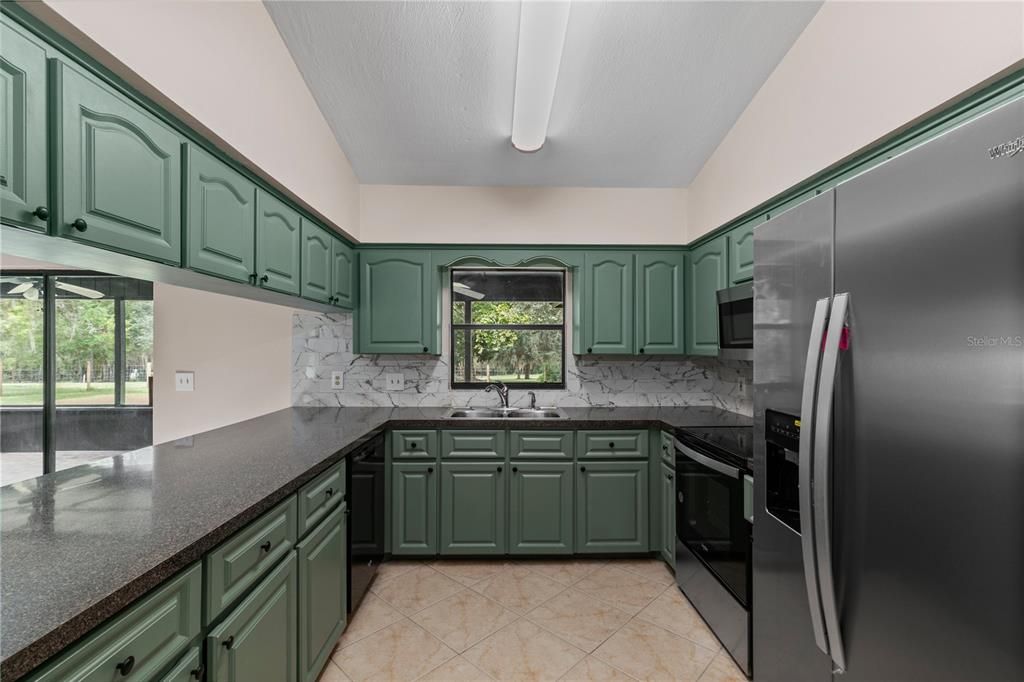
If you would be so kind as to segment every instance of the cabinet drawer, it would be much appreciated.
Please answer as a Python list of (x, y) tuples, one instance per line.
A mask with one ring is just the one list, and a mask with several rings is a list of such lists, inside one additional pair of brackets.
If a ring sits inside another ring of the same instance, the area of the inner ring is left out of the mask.
[(302, 537), (311, 530), (339, 504), (345, 495), (345, 461), (343, 460), (325, 471), (312, 481), (308, 483), (297, 494), (298, 539)]
[(647, 431), (631, 431), (580, 431), (577, 436), (576, 449), (578, 458), (582, 459), (605, 458), (624, 459), (647, 459)]
[(674, 438), (672, 434), (665, 432), (660, 432), (660, 455), (664, 463), (674, 469), (675, 463), (675, 457)]
[(201, 568), (196, 564), (120, 615), (79, 644), (40, 674), (30, 678), (37, 681), (54, 682), (112, 680), (131, 674), (131, 679), (153, 679), (175, 661), (201, 629)]
[(413, 459), (436, 458), (437, 454), (437, 431), (396, 431), (392, 433), (392, 459)]
[(296, 525), (297, 508), (295, 495), (291, 497), (255, 521), (204, 557), (204, 569), (206, 582), (205, 623), (211, 623), (229, 606), (240, 597), (291, 550), (296, 541)]
[(512, 458), (547, 460), (573, 460), (573, 431), (511, 431), (510, 438), (510, 454)]
[(161, 678), (161, 682), (192, 682), (203, 681), (205, 670), (202, 664), (202, 651), (200, 646), (194, 646), (180, 657), (178, 661), (170, 671)]
[(441, 457), (451, 459), (504, 459), (506, 451), (506, 432), (502, 430), (449, 430), (442, 432)]

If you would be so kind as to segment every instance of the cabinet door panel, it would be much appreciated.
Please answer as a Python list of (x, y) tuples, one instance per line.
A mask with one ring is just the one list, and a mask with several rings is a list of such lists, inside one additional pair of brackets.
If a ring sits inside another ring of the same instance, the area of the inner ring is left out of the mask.
[(177, 264), (181, 258), (181, 139), (175, 131), (119, 94), (66, 64), (52, 60), (54, 78), (58, 85), (59, 99), (60, 211), (58, 233), (68, 238), (156, 260)]
[(509, 554), (573, 554), (573, 473), (574, 465), (570, 462), (516, 462), (512, 464), (510, 483), (509, 520)]
[(674, 478), (675, 474), (673, 468), (663, 462), (660, 466), (660, 507), (661, 541), (660, 552), (665, 562), (674, 570), (675, 564), (676, 522), (676, 487)]
[(577, 464), (576, 499), (576, 553), (627, 552), (647, 552), (651, 542), (648, 535), (647, 462), (588, 462)]
[(332, 250), (334, 238), (329, 235), (325, 229), (302, 217), (301, 223), (302, 229), (302, 257), (301, 268), (302, 276), (301, 295), (305, 298), (326, 303), (331, 295), (332, 287), (331, 279), (332, 267)]
[(433, 309), (437, 305), (432, 284), (429, 251), (368, 251), (360, 253), (361, 278), (359, 296), (360, 302), (357, 326), (361, 353), (425, 353), (434, 352)]
[(47, 113), (46, 104), (46, 53), (42, 46), (16, 28), (4, 15), (0, 21), (0, 119), (3, 123), (0, 127), (0, 213), (4, 222), (43, 231), (47, 229), (47, 221), (34, 214), (38, 207), (49, 208), (47, 189), (48, 154), (46, 130)]
[(695, 355), (718, 355), (718, 320), (717, 291), (728, 286), (726, 255), (726, 241), (723, 235), (690, 252), (687, 259), (686, 298), (687, 340), (686, 338), (687, 353)]
[(528, 431), (512, 430), (510, 434), (510, 458), (515, 459), (572, 460), (573, 456), (574, 431)]
[(464, 462), (446, 462), (441, 464), (442, 479), (441, 486), (441, 554), (505, 554), (505, 499), (504, 464), (489, 462), (472, 463)]
[(340, 307), (351, 309), (355, 304), (355, 279), (354, 254), (351, 248), (335, 237), (332, 246), (332, 266), (331, 279), (334, 304)]
[(642, 252), (637, 254), (637, 305), (636, 309), (638, 354), (685, 354), (683, 293), (684, 275), (684, 255), (682, 251), (674, 252)]
[(346, 507), (336, 508), (304, 541), (297, 544), (299, 604), (299, 655), (300, 677), (303, 682), (315, 682), (345, 625), (347, 613), (347, 576)]
[(161, 682), (195, 682), (202, 679), (202, 650), (200, 646), (194, 646), (181, 657), (172, 669), (161, 678)]
[(577, 458), (581, 460), (595, 458), (614, 459), (633, 458), (646, 460), (648, 449), (648, 432), (637, 430), (626, 431), (581, 431), (577, 433)]
[(289, 552), (287, 556), (207, 637), (207, 650), (210, 663), (209, 682), (293, 682), (297, 680), (298, 668), (297, 652), (298, 598), (295, 553)]
[(506, 452), (507, 433), (503, 430), (446, 430), (441, 432), (441, 457), (451, 459), (504, 459)]
[(392, 465), (392, 531), (393, 555), (437, 555), (437, 475), (434, 464), (401, 462)]
[(585, 352), (589, 354), (630, 354), (634, 353), (633, 280), (633, 254), (605, 252), (588, 252), (585, 257), (584, 294), (586, 310), (584, 317)]
[(728, 238), (729, 278), (730, 284), (736, 285), (753, 279), (754, 255), (754, 222), (739, 226), (729, 232)]
[(244, 282), (252, 280), (255, 254), (255, 184), (206, 152), (190, 144), (187, 150), (187, 260), (186, 265), (192, 269)]
[(431, 430), (404, 430), (392, 432), (392, 458), (404, 460), (411, 459), (436, 459), (438, 455), (438, 432)]
[(258, 188), (257, 193), (257, 229), (256, 268), (260, 285), (266, 288), (288, 294), (299, 295), (301, 290), (300, 281), (301, 222), (299, 214), (287, 205), (271, 195)]

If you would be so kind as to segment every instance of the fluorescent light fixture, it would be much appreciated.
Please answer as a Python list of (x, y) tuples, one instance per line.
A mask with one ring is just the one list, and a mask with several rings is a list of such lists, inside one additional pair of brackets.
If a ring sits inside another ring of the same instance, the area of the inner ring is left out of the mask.
[(523, 0), (521, 7), (512, 131), (511, 139), (514, 147), (523, 152), (533, 152), (539, 150), (545, 141), (564, 44), (570, 7), (569, 1)]

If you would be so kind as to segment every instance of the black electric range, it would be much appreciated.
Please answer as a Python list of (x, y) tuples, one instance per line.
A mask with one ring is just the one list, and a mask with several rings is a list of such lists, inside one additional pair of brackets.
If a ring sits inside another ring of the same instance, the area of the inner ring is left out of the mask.
[(752, 473), (753, 467), (753, 426), (743, 426), (741, 427), (705, 427), (683, 428), (678, 437), (681, 442), (689, 445), (700, 452), (707, 454), (724, 462), (742, 469), (748, 474)]

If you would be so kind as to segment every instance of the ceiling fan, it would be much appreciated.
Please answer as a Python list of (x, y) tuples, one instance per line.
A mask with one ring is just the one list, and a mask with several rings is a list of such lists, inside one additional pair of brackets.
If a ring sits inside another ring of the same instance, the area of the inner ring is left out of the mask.
[[(14, 295), (21, 294), (23, 298), (30, 300), (38, 300), (41, 292), (40, 287), (34, 282), (21, 282), (6, 292), (9, 295)], [(57, 288), (89, 299), (99, 299), (104, 297), (103, 293), (92, 289), (64, 282), (58, 280), (55, 284)], [(17, 281), (21, 278), (4, 278), (0, 281)]]
[(465, 284), (458, 282), (453, 282), (453, 289), (458, 293), (473, 299), (478, 300), (485, 298), (485, 294), (475, 291)]

